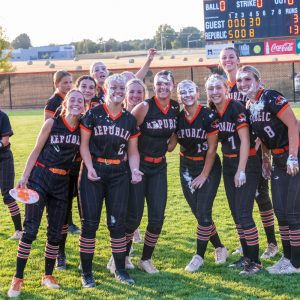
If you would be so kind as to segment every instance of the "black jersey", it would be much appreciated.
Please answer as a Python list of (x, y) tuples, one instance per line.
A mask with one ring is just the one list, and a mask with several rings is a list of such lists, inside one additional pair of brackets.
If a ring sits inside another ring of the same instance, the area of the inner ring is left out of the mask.
[(176, 131), (180, 148), (181, 153), (185, 156), (190, 156), (194, 157), (198, 156), (205, 156), (208, 150), (207, 137), (211, 135), (219, 133), (218, 126), (218, 118), (217, 113), (208, 108), (198, 105), (197, 111), (191, 120), (187, 119), (185, 111), (183, 110), (179, 113), (177, 127)]
[[(246, 109), (243, 105), (238, 102), (228, 99), (223, 112), (218, 112), (219, 118), (219, 138), (222, 144), (222, 150), (223, 154), (235, 154), (239, 155), (240, 147), (240, 139), (238, 133), (239, 129), (245, 126), (249, 127), (249, 123), (247, 119), (247, 114)], [(255, 144), (253, 135), (250, 135), (250, 148), (254, 148)]]
[(146, 156), (155, 158), (164, 156), (166, 153), (168, 148), (167, 143), (171, 136), (176, 130), (178, 114), (179, 114), (179, 105), (176, 101), (172, 100), (164, 110), (161, 106), (155, 96), (151, 98), (146, 100), (145, 101), (149, 104), (149, 108), (144, 120), (140, 127), (141, 132), (141, 136), (139, 139), (139, 148), (140, 154), (144, 157)]
[[(8, 117), (7, 114), (0, 110), (0, 140), (4, 137), (9, 137), (13, 135), (13, 131)], [(1, 148), (0, 149), (1, 153), (7, 149), (9, 149), (9, 145), (6, 146)]]
[(79, 151), (80, 143), (80, 130), (78, 125), (74, 128), (70, 127), (63, 116), (56, 117), (58, 118), (53, 118), (54, 122), (49, 136), (37, 160), (37, 162), (46, 166), (47, 167), (54, 167), (63, 169), (67, 170), (71, 168), (73, 161), (75, 157)]
[(64, 99), (63, 95), (59, 93), (54, 93), (47, 101), (47, 103), (44, 109), (44, 111), (49, 113), (53, 115), (54, 115), (56, 111), (61, 105)]
[(90, 108), (92, 108), (100, 104), (104, 104), (104, 100), (105, 96), (104, 90), (100, 87), (97, 86), (96, 89), (96, 93), (95, 97), (92, 98), (90, 104)]
[(128, 143), (129, 139), (138, 137), (140, 134), (137, 128), (136, 119), (127, 110), (123, 109), (118, 115), (114, 116), (111, 115), (108, 110), (106, 104), (102, 104), (89, 110), (83, 118), (82, 118), (80, 127), (85, 130), (91, 132), (90, 142), (89, 146), (91, 155), (96, 158), (99, 157), (109, 159), (115, 159), (124, 160), (128, 149)]
[(245, 106), (246, 106), (247, 98), (248, 97), (244, 95), (238, 91), (237, 87), (236, 82), (234, 83), (230, 83), (228, 80), (227, 82), (230, 88), (229, 93), (229, 98), (242, 104)]
[(287, 108), (289, 107), (289, 104), (282, 94), (274, 90), (265, 90), (261, 89), (257, 94), (255, 103), (248, 103), (248, 110), (250, 117), (250, 123), (253, 131), (262, 141), (269, 149), (282, 148), (289, 144), (288, 133), (288, 128), (279, 118), (280, 114)]

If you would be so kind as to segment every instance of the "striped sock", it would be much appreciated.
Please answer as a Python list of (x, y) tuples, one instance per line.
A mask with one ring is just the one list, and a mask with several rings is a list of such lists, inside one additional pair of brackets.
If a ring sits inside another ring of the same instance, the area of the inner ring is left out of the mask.
[(127, 244), (126, 237), (124, 236), (120, 238), (115, 238), (111, 237), (110, 241), (112, 252), (114, 258), (115, 264), (117, 270), (121, 269), (125, 269), (125, 264), (126, 248)]
[(285, 258), (290, 259), (291, 259), (291, 248), (290, 241), (289, 226), (285, 224), (287, 223), (285, 222), (278, 222), (279, 224), (279, 230), (281, 238), (281, 240), (283, 248), (283, 253)]
[(300, 266), (300, 224), (296, 224), (298, 225), (290, 225), (289, 228), (290, 228), (289, 233), (290, 237), (291, 253), (291, 262), (294, 267), (299, 268)]
[(16, 272), (15, 277), (22, 279), (24, 276), (24, 270), (30, 253), (32, 245), (32, 242), (26, 240), (25, 242), (22, 238), (19, 242), (17, 254), (17, 261)]
[(14, 224), (15, 230), (23, 231), (22, 230), (21, 217), (20, 210), (18, 204), (14, 201), (8, 204), (7, 204), (10, 214)]
[(46, 243), (45, 252), (45, 275), (52, 275), (56, 259), (58, 254), (59, 248), (59, 247), (58, 243), (54, 243), (49, 241)]
[(211, 232), (210, 241), (214, 247), (215, 248), (224, 247), (224, 246), (221, 241), (216, 228), (215, 223), (212, 223), (212, 228)]
[(197, 254), (200, 255), (203, 259), (207, 246), (208, 242), (210, 238), (213, 226), (212, 224), (197, 224), (197, 229), (196, 233), (197, 239)]
[(263, 224), (264, 228), (267, 238), (268, 243), (272, 243), (275, 245), (277, 245), (276, 238), (275, 238), (274, 219), (274, 212), (273, 207), (272, 209), (265, 211), (260, 211), (261, 220)]
[(259, 262), (259, 257), (258, 259), (259, 254), (259, 250), (258, 233), (256, 226), (246, 229), (244, 229), (244, 235), (246, 240), (247, 248), (247, 257), (251, 259), (251, 261), (253, 261), (257, 263)]
[(84, 273), (91, 273), (92, 271), (92, 262), (94, 254), (95, 248), (95, 238), (85, 238), (81, 235), (79, 239), (80, 255), (82, 271)]
[(130, 252), (130, 251), (132, 244), (134, 234), (134, 230), (133, 232), (126, 232), (126, 244), (127, 242), (126, 249), (126, 256), (129, 256)]
[(237, 231), (240, 241), (241, 246), (242, 246), (243, 254), (246, 258), (247, 256), (247, 245), (244, 233), (244, 231), (241, 226), (240, 224), (236, 224), (236, 227)]
[(144, 245), (142, 257), (142, 260), (147, 260), (151, 258), (156, 245), (158, 239), (160, 234), (161, 229), (157, 230), (155, 231), (157, 232), (153, 232), (154, 230), (151, 231), (147, 228), (145, 235), (144, 241)]

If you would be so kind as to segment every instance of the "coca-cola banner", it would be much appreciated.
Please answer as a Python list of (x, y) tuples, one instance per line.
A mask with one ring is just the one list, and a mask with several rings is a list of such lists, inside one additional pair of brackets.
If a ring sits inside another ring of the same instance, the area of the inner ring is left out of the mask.
[(234, 44), (235, 48), (239, 51), (240, 56), (254, 56), (263, 55), (264, 53), (264, 42), (254, 42), (250, 43), (236, 43)]
[(272, 55), (291, 54), (295, 54), (296, 52), (296, 44), (295, 40), (276, 40), (272, 41), (265, 41), (264, 44), (265, 55)]
[(297, 39), (296, 42), (296, 53), (299, 54), (300, 54), (300, 39)]

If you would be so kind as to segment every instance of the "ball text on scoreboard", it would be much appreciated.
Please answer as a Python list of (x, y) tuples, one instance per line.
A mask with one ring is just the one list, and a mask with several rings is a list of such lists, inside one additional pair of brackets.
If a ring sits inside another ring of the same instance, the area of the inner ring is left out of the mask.
[(205, 37), (206, 41), (225, 40), (254, 39), (273, 37), (294, 37), (300, 34), (300, 18), (299, 14), (300, 6), (300, 0), (235, 0), (204, 0), (204, 19)]

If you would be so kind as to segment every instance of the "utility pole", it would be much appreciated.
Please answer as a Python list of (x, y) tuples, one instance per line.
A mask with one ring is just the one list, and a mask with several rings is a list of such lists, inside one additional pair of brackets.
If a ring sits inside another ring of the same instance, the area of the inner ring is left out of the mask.
[(161, 31), (161, 47), (162, 53), (164, 51), (163, 38), (163, 34)]

